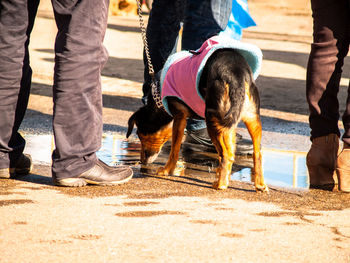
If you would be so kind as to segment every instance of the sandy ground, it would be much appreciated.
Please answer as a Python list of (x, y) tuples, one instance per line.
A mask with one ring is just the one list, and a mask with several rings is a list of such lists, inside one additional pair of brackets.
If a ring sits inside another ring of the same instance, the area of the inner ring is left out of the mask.
[[(49, 164), (46, 158), (35, 160), (35, 169), (31, 175), (17, 180), (0, 180), (0, 262), (331, 262), (350, 262), (350, 195), (314, 190), (304, 191), (271, 187), (270, 194), (256, 194), (251, 184), (233, 181), (227, 191), (215, 191), (210, 187), (214, 177), (208, 173), (186, 174), (182, 177), (160, 177), (141, 173), (139, 167), (134, 167), (135, 177), (129, 183), (116, 187), (86, 187), (78, 189), (52, 187)], [(250, 10), (259, 27), (251, 28), (244, 33), (244, 41), (256, 44), (262, 49), (264, 56), (262, 71), (257, 81), (261, 97), (263, 130), (263, 148), (284, 149), (306, 152), (310, 146), (305, 95), (305, 83), (306, 67), (312, 32), (312, 23), (310, 5), (306, 0), (280, 1), (249, 0)], [(136, 16), (110, 17), (105, 42), (111, 56), (102, 74), (104, 107), (104, 131), (121, 138), (125, 135), (127, 119), (140, 105), (143, 70), (142, 55), (142, 42)], [(45, 0), (41, 4), (31, 40), (31, 63), (34, 70), (32, 91), (28, 111), (21, 128), (23, 133), (30, 136), (51, 134), (52, 98), (53, 47), (56, 29), (49, 1)], [(345, 64), (340, 97), (343, 110), (350, 74), (350, 64), (348, 59)], [(239, 131), (246, 136), (243, 125)]]

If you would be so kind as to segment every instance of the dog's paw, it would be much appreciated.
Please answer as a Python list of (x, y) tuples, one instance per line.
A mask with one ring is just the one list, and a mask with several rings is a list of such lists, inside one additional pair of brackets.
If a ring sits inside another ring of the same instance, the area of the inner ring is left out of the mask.
[(213, 188), (217, 190), (225, 190), (229, 187), (228, 186), (227, 184), (220, 183), (220, 181), (217, 181), (213, 183)]
[(256, 192), (269, 193), (269, 189), (268, 189), (267, 185), (262, 185), (260, 186), (256, 186), (255, 189), (256, 187)]
[(169, 174), (168, 168), (167, 170), (165, 167), (162, 167), (157, 170), (157, 175), (162, 176), (168, 176)]

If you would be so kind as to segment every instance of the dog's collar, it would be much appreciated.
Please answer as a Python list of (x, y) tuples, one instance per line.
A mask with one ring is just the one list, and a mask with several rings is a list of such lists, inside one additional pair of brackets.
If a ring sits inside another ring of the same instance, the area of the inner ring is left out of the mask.
[(158, 81), (154, 80), (151, 84), (151, 88), (152, 96), (155, 102), (157, 107), (160, 109), (165, 109), (163, 104), (162, 101), (160, 93), (159, 85), (160, 85)]

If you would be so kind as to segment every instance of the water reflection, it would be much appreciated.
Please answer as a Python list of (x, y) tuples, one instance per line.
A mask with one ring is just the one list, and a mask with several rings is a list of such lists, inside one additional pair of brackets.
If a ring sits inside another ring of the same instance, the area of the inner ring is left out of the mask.
[(110, 165), (126, 164), (133, 165), (137, 164), (140, 159), (140, 145), (138, 142), (134, 142), (125, 140), (121, 140), (120, 138), (110, 135), (111, 136), (104, 136), (102, 141), (102, 145), (101, 149), (97, 153), (98, 157), (105, 162)]
[[(267, 184), (277, 186), (284, 187), (303, 188), (308, 189), (309, 185), (307, 169), (305, 164), (306, 162), (306, 153), (290, 151), (273, 150), (269, 149), (264, 149), (262, 155), (263, 153), (263, 165), (264, 177)], [(250, 176), (251, 168), (244, 168), (237, 172), (233, 173), (231, 179), (235, 180), (246, 181), (250, 181)]]
[[(267, 149), (263, 149), (263, 167), (265, 180), (268, 185), (291, 188), (307, 189), (309, 185), (308, 175), (306, 165), (306, 153), (302, 152)], [(216, 152), (210, 152), (207, 148), (196, 145), (183, 143), (180, 155), (179, 166), (177, 170), (178, 175), (184, 174), (188, 175), (201, 173), (204, 176), (209, 176), (213, 177), (218, 163)], [(121, 138), (110, 135), (103, 138), (101, 150), (97, 154), (102, 160), (111, 165), (122, 164), (126, 164), (134, 166), (142, 171), (139, 163), (140, 145), (138, 141), (119, 140)], [(231, 179), (250, 182), (250, 175), (253, 164), (252, 158), (248, 156), (236, 156), (236, 161), (232, 170)], [(153, 172), (160, 166), (165, 164), (170, 150), (170, 143), (168, 142), (163, 148), (161, 153), (154, 164), (149, 167)]]

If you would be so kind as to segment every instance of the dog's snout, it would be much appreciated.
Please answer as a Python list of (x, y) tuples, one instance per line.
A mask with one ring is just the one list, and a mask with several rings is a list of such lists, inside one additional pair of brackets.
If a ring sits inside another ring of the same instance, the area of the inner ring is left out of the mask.
[(144, 164), (149, 164), (154, 162), (157, 157), (159, 153), (160, 152), (157, 152), (153, 150), (144, 150), (141, 154), (141, 162)]

